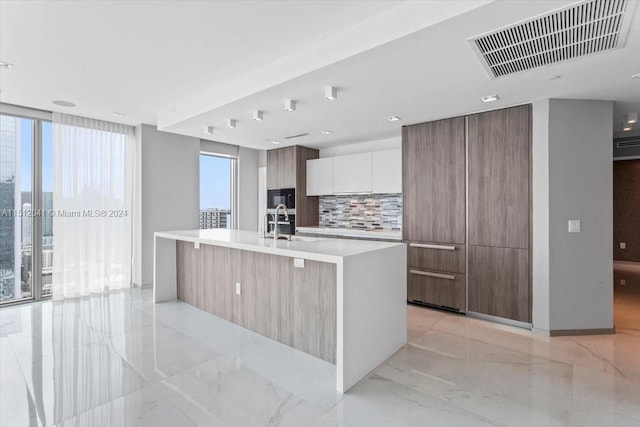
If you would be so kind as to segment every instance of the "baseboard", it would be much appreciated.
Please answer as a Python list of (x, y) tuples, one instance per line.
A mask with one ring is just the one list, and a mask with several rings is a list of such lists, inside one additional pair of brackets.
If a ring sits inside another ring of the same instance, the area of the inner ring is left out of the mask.
[(552, 330), (548, 331), (548, 336), (552, 337), (565, 336), (571, 336), (594, 335), (607, 335), (616, 333), (614, 326), (613, 328), (591, 329), (579, 329), (557, 330)]
[(137, 288), (144, 289), (152, 288), (153, 284), (151, 283), (145, 284), (141, 284), (135, 283), (134, 282), (133, 287)]

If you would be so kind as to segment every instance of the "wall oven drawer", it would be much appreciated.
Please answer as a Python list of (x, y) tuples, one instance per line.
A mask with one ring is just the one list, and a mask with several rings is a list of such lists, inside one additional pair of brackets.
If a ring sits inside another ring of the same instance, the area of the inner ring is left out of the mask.
[(464, 312), (466, 303), (466, 296), (465, 275), (459, 274), (438, 272), (412, 268), (408, 268), (408, 301), (414, 303), (434, 305), (453, 310)]
[(441, 271), (447, 271), (459, 273), (465, 273), (465, 245), (433, 243), (409, 242), (408, 247), (407, 258), (408, 266), (425, 269)]

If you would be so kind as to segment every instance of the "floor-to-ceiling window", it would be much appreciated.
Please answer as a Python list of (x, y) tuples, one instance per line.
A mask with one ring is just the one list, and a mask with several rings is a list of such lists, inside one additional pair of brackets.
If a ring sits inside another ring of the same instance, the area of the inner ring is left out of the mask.
[(200, 229), (206, 229), (217, 228), (230, 229), (235, 227), (234, 191), (235, 185), (235, 158), (216, 155), (208, 153), (200, 153)]
[(51, 203), (52, 192), (51, 123), (43, 120), (3, 114), (0, 117), (0, 304), (36, 300), (50, 295), (51, 273), (51, 264), (53, 257), (53, 231), (51, 223), (53, 213)]

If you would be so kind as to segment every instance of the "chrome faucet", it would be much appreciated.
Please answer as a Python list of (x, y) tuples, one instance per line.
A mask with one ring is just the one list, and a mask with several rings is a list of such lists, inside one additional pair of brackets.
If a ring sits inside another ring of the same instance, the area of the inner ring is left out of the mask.
[(275, 208), (274, 221), (275, 223), (273, 232), (274, 240), (276, 240), (280, 238), (279, 227), (279, 223), (278, 218), (280, 209), (284, 210), (285, 221), (288, 221), (289, 217), (288, 216), (288, 210), (285, 204), (280, 204)]

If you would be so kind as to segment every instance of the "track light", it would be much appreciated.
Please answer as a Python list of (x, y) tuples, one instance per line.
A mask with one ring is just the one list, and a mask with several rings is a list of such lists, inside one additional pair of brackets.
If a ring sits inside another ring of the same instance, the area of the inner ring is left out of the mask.
[(625, 115), (625, 123), (629, 123), (632, 124), (637, 122), (637, 112), (633, 112), (635, 113), (629, 113)]
[(253, 119), (257, 121), (262, 121), (263, 119), (263, 112), (259, 110), (255, 110), (253, 113)]
[(212, 135), (213, 134), (214, 128), (213, 126), (205, 126), (205, 128), (204, 133), (208, 135)]
[(228, 119), (227, 122), (227, 127), (230, 128), (236, 128), (236, 120), (234, 119)]
[(296, 110), (296, 101), (294, 100), (290, 100), (290, 99), (285, 101), (285, 111), (292, 112)]
[(337, 88), (332, 86), (328, 86), (330, 87), (326, 87), (325, 90), (324, 98), (328, 100), (333, 100), (337, 99)]

